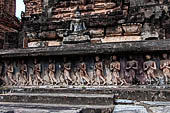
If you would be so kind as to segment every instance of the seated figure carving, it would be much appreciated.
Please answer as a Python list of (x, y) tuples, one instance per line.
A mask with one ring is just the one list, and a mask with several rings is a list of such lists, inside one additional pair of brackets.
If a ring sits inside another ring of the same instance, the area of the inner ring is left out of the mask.
[(75, 12), (75, 18), (71, 20), (70, 26), (69, 30), (64, 34), (66, 35), (63, 40), (63, 43), (78, 43), (89, 42), (90, 40), (90, 38), (88, 34), (89, 33), (85, 25), (85, 21), (84, 23), (81, 18), (81, 13), (78, 7)]

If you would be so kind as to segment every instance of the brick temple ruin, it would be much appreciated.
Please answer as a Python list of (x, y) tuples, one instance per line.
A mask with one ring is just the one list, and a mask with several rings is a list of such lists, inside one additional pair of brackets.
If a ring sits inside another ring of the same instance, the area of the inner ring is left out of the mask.
[[(15, 17), (16, 4), (16, 0), (0, 0), (0, 76), (2, 88), (0, 99), (0, 108), (2, 105), (7, 107), (11, 106), (18, 112), (16, 109), (21, 108), (29, 109), (37, 107), (38, 112), (47, 112), (42, 110), (51, 109), (54, 113), (56, 109), (67, 110), (74, 113), (113, 113), (128, 113), (127, 108), (134, 113), (158, 113), (159, 109), (161, 113), (165, 113), (160, 106), (164, 106), (168, 111), (170, 106), (167, 102), (165, 107), (164, 101), (169, 101), (170, 77), (170, 4), (170, 0), (24, 0), (25, 8), (25, 12), (21, 12), (21, 21)], [(157, 104), (151, 101), (159, 101)], [(24, 102), (25, 106), (20, 105)], [(152, 106), (158, 106), (156, 109)], [(53, 105), (57, 103), (61, 105)], [(15, 102), (15, 104), (8, 103)], [(37, 104), (44, 103), (44, 105)], [(136, 104), (139, 106), (134, 106)]]
[[(19, 30), (21, 24), (20, 22), (17, 18), (16, 16), (15, 18), (16, 8), (16, 0), (0, 0), (0, 47), (1, 49), (6, 48), (10, 47), (9, 46), (9, 43), (14, 41), (12, 40), (16, 40), (11, 38), (10, 37), (9, 41), (7, 36), (9, 31), (10, 32), (17, 33)], [(15, 45), (14, 47), (16, 47)]]

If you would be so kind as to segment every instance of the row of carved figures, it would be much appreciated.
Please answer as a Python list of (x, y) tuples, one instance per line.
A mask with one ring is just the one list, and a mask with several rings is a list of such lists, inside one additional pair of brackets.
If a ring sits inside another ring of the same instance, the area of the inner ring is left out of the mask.
[[(34, 58), (34, 66), (30, 67), (26, 64), (24, 60), (21, 60), (21, 65), (19, 70), (20, 71), (15, 74), (17, 78), (14, 78), (14, 67), (11, 62), (11, 61), (7, 60), (6, 62), (5, 71), (5, 76), (0, 78), (4, 81), (5, 85), (45, 85), (43, 84), (60, 85), (123, 85), (134, 84), (136, 80), (136, 70), (137, 72), (139, 66), (138, 61), (131, 59), (130, 60), (126, 62), (126, 72), (124, 78), (120, 77), (121, 65), (120, 61), (117, 60), (117, 56), (111, 56), (112, 60), (110, 64), (109, 69), (111, 74), (110, 78), (104, 75), (103, 62), (101, 61), (99, 56), (96, 56), (93, 71), (94, 76), (92, 77), (89, 76), (86, 63), (84, 62), (83, 57), (80, 57), (80, 60), (75, 72), (71, 67), (71, 62), (68, 62), (66, 57), (64, 58), (64, 62), (62, 66), (60, 65), (59, 67), (60, 71), (60, 75), (59, 80), (57, 80), (55, 75), (56, 71), (56, 66), (53, 59), (49, 57), (49, 61), (48, 68), (46, 71), (48, 76), (49, 81), (48, 82), (42, 78), (41, 74), (42, 70), (41, 65), (36, 58), (35, 60)], [(146, 61), (142, 64), (143, 66), (143, 72), (145, 73), (143, 77), (143, 82), (142, 79), (140, 84), (150, 84), (153, 82), (161, 82), (168, 83), (168, 79), (170, 78), (170, 61), (167, 54), (162, 54), (163, 58), (160, 62), (160, 70), (161, 70), (163, 74), (162, 78), (161, 80), (161, 76), (155, 76), (155, 72), (157, 68), (156, 63), (154, 60), (152, 60), (150, 55), (146, 55)], [(32, 68), (33, 73), (32, 74), (28, 73), (28, 68)], [(71, 71), (73, 70), (75, 76), (74, 80), (71, 75)]]

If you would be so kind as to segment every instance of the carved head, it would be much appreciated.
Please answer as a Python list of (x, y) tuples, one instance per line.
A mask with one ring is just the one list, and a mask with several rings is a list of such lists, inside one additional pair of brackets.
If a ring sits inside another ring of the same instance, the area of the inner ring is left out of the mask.
[(81, 14), (79, 7), (78, 6), (75, 12), (75, 17), (78, 18), (82, 15)]
[(52, 63), (53, 61), (53, 59), (51, 58), (49, 58), (49, 63)]
[(22, 64), (26, 63), (25, 62), (22, 58), (21, 63)]
[(161, 55), (163, 56), (162, 57), (165, 59), (169, 58), (167, 57), (169, 56), (165, 53)]
[(67, 57), (64, 57), (64, 62), (67, 62)]
[(151, 58), (151, 56), (149, 55), (144, 56), (146, 57), (146, 60), (150, 60)]
[(99, 56), (96, 56), (95, 59), (97, 62), (100, 60)]
[(10, 60), (6, 60), (6, 64), (9, 65), (11, 64), (11, 61)]
[(117, 56), (113, 55), (115, 56), (112, 56), (112, 60), (115, 61), (117, 60)]
[(129, 58), (129, 60), (132, 60), (133, 58), (134, 57), (130, 55)]
[(35, 65), (36, 63), (37, 65), (38, 61), (35, 57), (34, 62)]
[(83, 60), (83, 57), (80, 57), (80, 62), (83, 62), (84, 58)]

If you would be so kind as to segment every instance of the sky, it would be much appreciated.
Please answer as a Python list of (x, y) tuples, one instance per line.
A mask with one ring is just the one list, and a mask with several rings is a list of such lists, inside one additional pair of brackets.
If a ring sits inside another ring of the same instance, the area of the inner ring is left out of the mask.
[(21, 11), (25, 11), (25, 6), (23, 2), (23, 0), (16, 0), (16, 16), (20, 18), (21, 12)]

